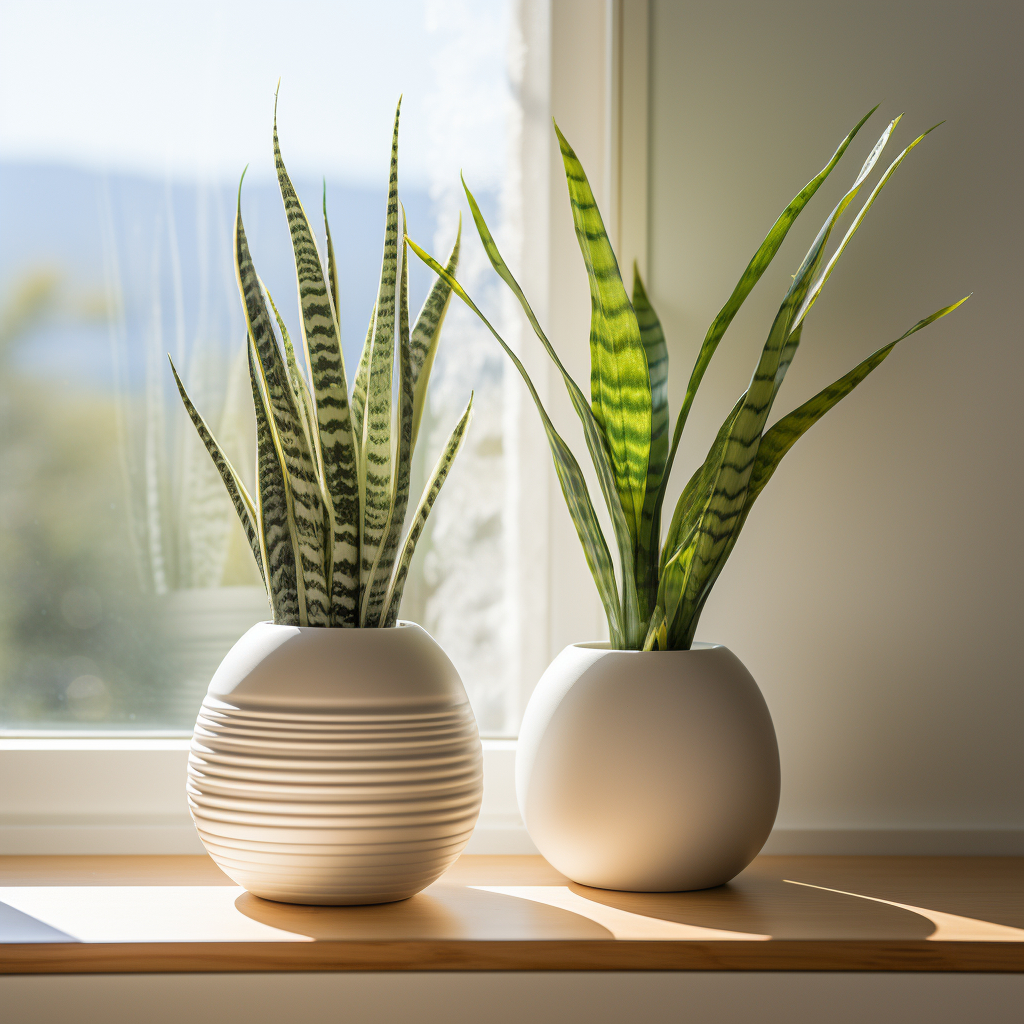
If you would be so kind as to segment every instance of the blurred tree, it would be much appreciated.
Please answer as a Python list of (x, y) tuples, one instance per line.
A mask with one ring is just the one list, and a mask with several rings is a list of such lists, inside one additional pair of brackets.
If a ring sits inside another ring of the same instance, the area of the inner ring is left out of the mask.
[(81, 324), (104, 314), (102, 303), (71, 301), (58, 271), (44, 267), (23, 276), (0, 307), (0, 565), (0, 725), (6, 728), (114, 724), (137, 726), (160, 724), (161, 692), (167, 688), (166, 649), (155, 599), (141, 592), (132, 558), (122, 494), (113, 397), (50, 383), (43, 374), (19, 368), (17, 353), (39, 331), (60, 320)]

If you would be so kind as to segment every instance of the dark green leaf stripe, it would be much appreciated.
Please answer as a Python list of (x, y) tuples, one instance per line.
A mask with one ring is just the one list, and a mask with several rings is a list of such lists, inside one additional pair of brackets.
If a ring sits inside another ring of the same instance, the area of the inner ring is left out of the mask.
[[(804, 186), (780, 215), (753, 256), (729, 298), (709, 328), (697, 357), (676, 422), (658, 502), (660, 508), (683, 429), (701, 381), (718, 345), (739, 309), (774, 258), (798, 216), (837, 164), (863, 125), (877, 109), (877, 104), (858, 123), (842, 142), (824, 168)], [(879, 151), (872, 154), (876, 160)]]
[(661, 506), (658, 500), (667, 459), (670, 421), (668, 402), (668, 353), (663, 329), (645, 291), (638, 268), (635, 264), (632, 302), (646, 356), (651, 390), (651, 436), (643, 512), (637, 548), (636, 568), (642, 620), (649, 618), (655, 602), (658, 586), (658, 543), (661, 531)]
[[(480, 319), (513, 362), (530, 392), (545, 429), (562, 492), (582, 545), (587, 562), (598, 589), (608, 621), (612, 645), (621, 649), (625, 643), (621, 610), (612, 560), (595, 512), (583, 474), (571, 451), (555, 429), (523, 364), (500, 336), (457, 281), (435, 260), (411, 239), (407, 239), (409, 245), (417, 255), (440, 276), (445, 276), (453, 290)], [(522, 298), (527, 313), (540, 337), (546, 342), (531, 310)], [(470, 196), (475, 219), (480, 211)], [(513, 288), (520, 297), (522, 293), (516, 284)], [(476, 221), (479, 229), (483, 217)], [(553, 350), (546, 346), (554, 358)]]
[(392, 441), (394, 340), (397, 296), (398, 248), (398, 227), (399, 217), (397, 156), (400, 101), (396, 112), (391, 157), (391, 167), (382, 268), (375, 311), (360, 452), (360, 474), (363, 480), (363, 522), (361, 538), (360, 581), (361, 591), (360, 625), (366, 625), (371, 576), (386, 538), (392, 507)]
[[(442, 326), (451, 298), (451, 289), (444, 277), (438, 277), (422, 307), (412, 331), (410, 346), (410, 355), (414, 393), (412, 444), (414, 450), (426, 400), (427, 387), (439, 340)], [(456, 276), (459, 258), (461, 238), (461, 217), (460, 213), (456, 240), (445, 269), (452, 278)]]
[(266, 579), (260, 545), (257, 512), (252, 499), (237, 473), (209, 429), (204, 419), (192, 403), (173, 363), (168, 355), (177, 388), (187, 411), (227, 490), (266, 586)]
[(621, 604), (621, 619), (625, 637), (624, 644), (631, 649), (640, 646), (644, 625), (640, 618), (634, 559), (634, 537), (620, 500), (617, 484), (603, 432), (590, 405), (581, 390), (566, 369), (552, 346), (518, 283), (503, 260), (475, 198), (463, 181), (464, 188), (479, 235), (492, 265), (517, 298), (535, 333), (562, 376), (573, 406), (582, 424), (587, 445), (613, 526), (620, 558), (621, 576), (624, 583)]
[(296, 551), (298, 547), (294, 526), (289, 510), (288, 480), (279, 446), (275, 439), (265, 389), (266, 382), (251, 341), (248, 347), (250, 376), (257, 426), (257, 489), (264, 561), (266, 565), (268, 588), (275, 624), (302, 625), (300, 618), (302, 578), (296, 571)]
[(394, 487), (385, 538), (370, 576), (369, 592), (366, 598), (365, 626), (379, 625), (408, 507), (412, 451), (413, 401), (413, 388), (408, 300), (408, 270), (407, 251), (404, 239), (405, 207), (401, 209), (403, 234), (399, 312), (399, 398), (397, 416), (398, 435), (393, 480)]
[(389, 628), (395, 624), (404, 588), (417, 542), (422, 533), (427, 519), (445, 481), (456, 456), (462, 445), (471, 417), (473, 399), (472, 394), (466, 408), (449, 437), (441, 454), (433, 469), (416, 510), (395, 571), (384, 600), (381, 625)]
[(620, 275), (618, 265), (587, 177), (571, 146), (555, 124), (566, 176), (576, 233), (589, 277), (592, 311), (590, 340), (591, 356), (591, 398), (594, 414), (604, 433), (611, 459), (619, 496), (634, 541), (640, 534), (651, 436), (651, 390), (646, 357), (637, 321)]
[(301, 625), (327, 625), (330, 618), (324, 566), (325, 542), (323, 507), (314, 459), (303, 428), (302, 419), (281, 353), (274, 335), (272, 323), (249, 251), (241, 217), (240, 190), (235, 222), (235, 253), (236, 277), (242, 297), (248, 328), (266, 386), (271, 421), (284, 461), (299, 547), (303, 592), (300, 596), (299, 616)]
[(347, 382), (337, 320), (315, 240), (307, 218), (283, 163), (277, 130), (275, 101), (274, 148), (279, 186), (291, 234), (301, 313), (302, 337), (312, 377), (324, 486), (330, 502), (329, 520), (334, 532), (322, 563), (332, 590), (324, 608), (330, 625), (356, 626), (359, 591), (359, 512), (356, 452), (350, 415)]

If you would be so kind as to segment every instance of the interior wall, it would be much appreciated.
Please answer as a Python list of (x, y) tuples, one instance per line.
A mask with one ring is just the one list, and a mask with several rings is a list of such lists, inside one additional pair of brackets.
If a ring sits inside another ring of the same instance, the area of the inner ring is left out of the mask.
[(726, 643), (745, 661), (765, 693), (779, 733), (784, 779), (780, 828), (1012, 829), (1024, 827), (1024, 758), (1020, 637), (1022, 560), (1020, 391), (1024, 359), (1021, 334), (1021, 4), (986, 0), (971, 4), (868, 0), (855, 8), (800, 0), (721, 0), (716, 4), (652, 0), (651, 69), (650, 291), (671, 343), (673, 409), (677, 407), (703, 334), (781, 209), (826, 162), (847, 130), (876, 102), (882, 105), (805, 213), (721, 345), (696, 403), (677, 465), (674, 495), (705, 452), (723, 416), (746, 385), (786, 285), (815, 233), (890, 118), (907, 111), (881, 162), (884, 166), (923, 129), (946, 119), (906, 160), (879, 198), (807, 321), (802, 347), (779, 398), (776, 415), (788, 411), (926, 315), (972, 291), (965, 307), (901, 344), (885, 364), (797, 444), (762, 495), (704, 612), (696, 638)]

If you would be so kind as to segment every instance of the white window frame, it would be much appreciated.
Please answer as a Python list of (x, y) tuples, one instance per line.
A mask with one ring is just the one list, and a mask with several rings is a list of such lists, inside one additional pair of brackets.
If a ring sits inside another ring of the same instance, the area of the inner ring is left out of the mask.
[[(521, 228), (521, 282), (569, 367), (583, 381), (588, 375), (589, 305), (586, 280), (568, 213), (564, 177), (549, 117), (552, 113), (586, 166), (624, 268), (647, 263), (648, 0), (519, 0), (516, 27), (525, 62), (520, 86), (524, 113), (518, 157)], [(24, 732), (0, 737), (0, 854), (175, 854), (204, 852), (188, 813), (184, 790), (189, 742), (187, 734), (164, 732), (125, 734)], [(510, 373), (506, 375), (509, 504), (510, 640), (517, 662), (514, 673), (520, 710), (552, 657), (567, 644), (606, 635), (601, 607), (564, 506), (539, 420), (524, 386)], [(535, 853), (521, 822), (514, 794), (515, 739), (484, 739), (484, 804), (470, 853)], [(572, 415), (542, 351), (523, 323), (512, 339), (555, 421), (572, 438)]]

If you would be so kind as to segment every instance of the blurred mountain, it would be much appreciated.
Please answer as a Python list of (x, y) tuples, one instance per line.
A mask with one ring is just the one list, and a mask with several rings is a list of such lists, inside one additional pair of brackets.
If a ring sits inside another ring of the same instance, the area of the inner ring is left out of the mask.
[[(131, 350), (134, 340), (159, 327), (167, 350), (178, 353), (197, 342), (238, 347), (243, 329), (231, 254), (231, 234), (237, 194), (235, 188), (184, 181), (165, 181), (59, 165), (0, 162), (0, 295), (7, 293), (27, 271), (38, 268), (60, 272), (83, 296), (104, 297), (112, 286), (120, 290), (126, 343)], [(342, 332), (347, 364), (354, 365), (363, 342), (376, 293), (382, 251), (387, 182), (376, 188), (327, 182), (327, 202), (340, 275)], [(247, 181), (242, 192), (242, 214), (254, 262), (294, 335), (298, 334), (296, 291), (289, 232), (275, 181)], [(73, 324), (50, 323), (18, 357), (21, 365), (80, 386), (86, 382), (99, 387), (111, 384), (108, 328), (99, 322), (84, 327), (80, 319)], [(412, 236), (432, 246), (435, 227), (430, 198), (424, 189), (401, 192)], [(296, 186), (315, 231), (323, 241), (322, 183), (296, 180)], [(430, 275), (415, 261), (410, 268), (413, 313), (429, 289)]]

